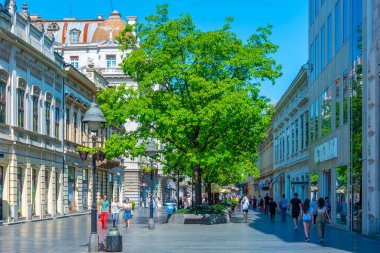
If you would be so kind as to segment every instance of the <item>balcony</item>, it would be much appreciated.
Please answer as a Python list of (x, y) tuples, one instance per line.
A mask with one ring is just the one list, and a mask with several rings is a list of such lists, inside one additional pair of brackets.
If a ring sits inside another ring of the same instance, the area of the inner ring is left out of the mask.
[(99, 71), (104, 75), (108, 75), (112, 76), (119, 75), (125, 76), (125, 75), (122, 69), (120, 68), (117, 67), (113, 68), (98, 68), (98, 72)]

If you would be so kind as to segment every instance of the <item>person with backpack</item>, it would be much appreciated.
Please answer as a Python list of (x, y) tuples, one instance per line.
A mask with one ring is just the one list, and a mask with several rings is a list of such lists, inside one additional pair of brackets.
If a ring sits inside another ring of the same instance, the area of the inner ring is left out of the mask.
[(288, 206), (288, 201), (285, 197), (285, 193), (284, 195), (283, 193), (282, 198), (279, 204), (279, 205), (281, 212), (282, 222), (286, 222), (286, 213)]
[(310, 242), (309, 238), (310, 224), (312, 220), (312, 211), (310, 207), (310, 201), (309, 199), (305, 199), (302, 210), (301, 215), (303, 223), (305, 236), (305, 240), (306, 242)]
[(269, 198), (269, 202), (268, 206), (270, 215), (270, 218), (271, 222), (274, 222), (275, 215), (277, 206), (276, 202), (273, 201), (273, 198)]
[(290, 211), (290, 207), (292, 211), (291, 211), (294, 223), (294, 230), (296, 230), (298, 229), (297, 224), (298, 218), (300, 215), (301, 203), (302, 203), (300, 199), (298, 199), (298, 194), (296, 193), (294, 193), (294, 197), (290, 202), (290, 204), (288, 208)]

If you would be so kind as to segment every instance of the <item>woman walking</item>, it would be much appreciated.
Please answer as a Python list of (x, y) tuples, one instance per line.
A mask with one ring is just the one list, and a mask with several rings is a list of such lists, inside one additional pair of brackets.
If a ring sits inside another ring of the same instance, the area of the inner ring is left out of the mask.
[(308, 242), (310, 241), (309, 238), (310, 224), (312, 220), (312, 211), (310, 207), (310, 201), (309, 199), (305, 199), (302, 210), (301, 214), (304, 228), (305, 237), (305, 241)]
[(113, 227), (117, 227), (117, 225), (119, 220), (120, 204), (118, 201), (118, 198), (115, 197), (113, 202), (111, 204), (111, 210), (113, 225)]
[(245, 221), (247, 224), (248, 215), (249, 203), (247, 195), (246, 197), (245, 195), (241, 203), (242, 209), (244, 216)]
[(129, 230), (130, 219), (131, 221), (132, 215), (132, 205), (133, 204), (129, 203), (129, 198), (126, 198), (124, 203), (123, 205), (124, 213), (123, 217), (125, 221), (126, 225), (126, 226)]
[(324, 240), (324, 233), (326, 221), (326, 216), (330, 224), (330, 219), (329, 215), (328, 210), (325, 205), (325, 202), (323, 198), (319, 198), (318, 200), (317, 207), (317, 215), (316, 222), (319, 240), (322, 244)]

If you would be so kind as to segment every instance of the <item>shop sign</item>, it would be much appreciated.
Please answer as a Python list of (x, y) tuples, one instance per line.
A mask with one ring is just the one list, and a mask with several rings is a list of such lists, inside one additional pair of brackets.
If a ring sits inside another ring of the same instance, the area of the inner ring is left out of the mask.
[(334, 138), (314, 148), (314, 163), (317, 164), (321, 162), (323, 162), (333, 158), (336, 158), (338, 153), (337, 142), (337, 138)]

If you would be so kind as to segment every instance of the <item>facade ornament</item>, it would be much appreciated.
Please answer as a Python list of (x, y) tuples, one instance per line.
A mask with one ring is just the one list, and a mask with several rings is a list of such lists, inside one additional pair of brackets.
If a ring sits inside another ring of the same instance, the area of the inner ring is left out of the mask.
[(16, 13), (17, 9), (17, 8), (16, 4), (14, 0), (6, 0), (5, 3), (4, 8), (9, 14), (14, 15)]
[(87, 62), (87, 64), (89, 68), (93, 68), (94, 66), (94, 59), (90, 57), (88, 57)]

